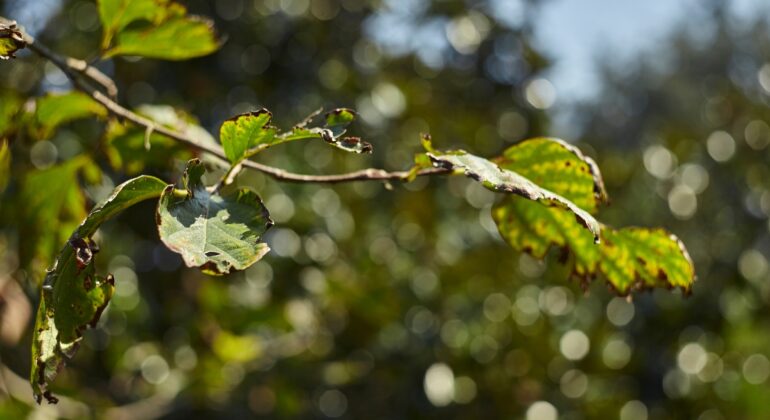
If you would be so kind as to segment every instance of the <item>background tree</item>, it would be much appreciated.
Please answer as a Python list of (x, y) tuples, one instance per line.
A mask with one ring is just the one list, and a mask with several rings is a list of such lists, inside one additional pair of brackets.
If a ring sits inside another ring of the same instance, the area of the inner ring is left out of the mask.
[[(586, 297), (577, 284), (564, 282), (570, 270), (557, 264), (544, 264), (503, 246), (489, 212), (495, 196), (468, 179), (423, 179), (389, 190), (376, 182), (334, 186), (278, 183), (246, 171), (239, 181), (257, 187), (279, 226), (267, 234), (272, 256), (239, 275), (213, 280), (189, 268), (158, 242), (155, 227), (146, 221), (153, 204), (138, 205), (102, 229), (110, 241), (99, 260), (122, 280), (99, 328), (88, 332), (79, 354), (57, 381), (57, 393), (73, 397), (60, 402), (59, 414), (88, 415), (84, 402), (102, 416), (185, 416), (421, 416), (445, 412), (460, 416), (506, 416), (550, 412), (552, 406), (565, 416), (603, 417), (648, 412), (653, 417), (699, 414), (714, 407), (727, 415), (749, 415), (761, 407), (732, 401), (759, 401), (768, 366), (760, 344), (733, 339), (716, 310), (704, 319), (702, 299), (723, 308), (723, 317), (744, 325), (761, 306), (760, 292), (741, 281), (722, 295), (718, 280), (701, 280), (694, 299), (685, 301), (665, 291), (639, 296), (630, 304), (594, 285)], [(212, 16), (228, 40), (218, 54), (182, 63), (118, 58), (98, 65), (121, 86), (119, 99), (129, 105), (170, 104), (188, 111), (213, 133), (231, 115), (265, 106), (275, 111), (280, 126), (287, 127), (319, 107), (352, 106), (361, 113), (360, 130), (379, 152), (372, 155), (342, 157), (321, 143), (293, 144), (260, 155), (260, 161), (304, 173), (338, 172), (376, 166), (399, 171), (420, 150), (419, 133), (430, 132), (439, 146), (453, 145), (491, 156), (514, 142), (550, 131), (532, 80), (549, 64), (530, 46), (531, 29), (485, 3), (439, 2), (430, 5), (323, 1), (247, 2), (188, 2), (191, 12)], [(708, 126), (688, 110), (700, 76), (664, 69), (648, 82), (618, 73), (606, 77), (623, 90), (609, 88), (602, 101), (579, 110), (588, 121), (583, 147), (596, 145), (614, 204), (604, 215), (614, 224), (656, 225), (670, 216), (663, 200), (649, 200), (660, 190), (680, 219), (692, 212), (692, 196), (715, 165), (702, 145), (697, 166), (679, 166), (700, 143), (694, 141), (720, 127)], [(82, 119), (54, 133), (10, 133), (12, 156), (29, 155), (29, 161), (15, 159), (7, 193), (12, 198), (34, 172), (94, 149), (102, 164), (77, 176), (92, 201), (105, 195), (129, 173), (151, 173), (163, 179), (177, 179), (189, 151), (154, 135), (150, 151), (144, 151), (144, 133), (128, 133), (133, 141), (112, 142), (119, 133), (102, 135), (100, 124)], [(27, 285), (27, 295), (36, 303), (36, 281), (51, 261), (34, 257), (41, 252), (55, 253), (84, 214), (46, 213), (5, 202), (2, 227), (3, 271)], [(56, 51), (84, 58), (100, 48), (99, 23), (93, 2), (68, 2), (38, 36)], [(62, 74), (29, 56), (3, 65), (5, 90), (27, 95), (67, 85)], [(723, 271), (735, 274), (740, 240), (702, 239), (717, 232), (693, 223), (705, 213), (700, 206), (689, 220), (694, 233), (681, 232), (678, 218), (668, 224), (692, 247), (718, 244), (719, 250), (693, 251), (702, 278), (712, 273), (711, 252), (726, 256)], [(691, 129), (693, 141), (681, 151), (671, 143), (639, 153), (632, 133), (659, 132), (655, 120)], [(4, 338), (2, 354), (8, 393), (15, 373), (26, 376), (28, 336)], [(681, 37), (678, 55), (723, 64), (711, 54), (731, 54), (732, 32), (718, 31), (725, 49), (703, 51)], [(739, 260), (758, 286), (768, 269), (760, 246)], [(639, 129), (605, 133), (620, 121), (612, 114), (627, 109), (658, 114), (645, 120), (628, 110), (628, 122)], [(668, 108), (641, 105), (661, 79), (672, 86), (657, 93)], [(14, 318), (29, 332), (22, 310), (3, 311), (3, 333)], [(16, 399), (4, 399), (1, 407), (12, 415), (31, 409)], [(9, 298), (14, 283), (5, 282), (4, 300), (34, 308), (25, 297)], [(730, 85), (727, 69), (713, 69), (714, 84)], [(53, 233), (44, 228), (52, 218), (73, 224)], [(5, 92), (0, 108), (14, 110), (13, 94)], [(719, 199), (712, 204), (720, 210), (744, 201)], [(760, 95), (755, 83), (742, 92), (743, 98)], [(612, 151), (617, 138), (631, 139), (615, 155)], [(715, 175), (702, 195), (715, 193)], [(714, 151), (730, 142), (720, 135)], [(762, 155), (744, 153), (760, 165)], [(716, 108), (712, 114), (724, 119), (724, 109)], [(746, 168), (732, 158), (736, 173)], [(753, 203), (763, 209), (761, 193)], [(630, 156), (638, 165), (623, 165)]]

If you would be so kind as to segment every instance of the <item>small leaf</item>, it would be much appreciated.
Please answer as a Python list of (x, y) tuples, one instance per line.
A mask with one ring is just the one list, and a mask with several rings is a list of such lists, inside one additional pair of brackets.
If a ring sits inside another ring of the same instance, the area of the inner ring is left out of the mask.
[(0, 59), (4, 59), (15, 58), (15, 52), (27, 46), (21, 33), (16, 26), (15, 22), (8, 24), (0, 23)]
[(189, 161), (183, 179), (184, 190), (176, 190), (173, 185), (167, 186), (160, 199), (156, 216), (160, 238), (168, 248), (180, 254), (188, 267), (198, 267), (208, 274), (219, 275), (228, 273), (232, 270), (243, 270), (262, 258), (269, 250), (268, 245), (261, 241), (261, 237), (273, 223), (259, 196), (248, 189), (229, 189), (221, 193), (207, 189), (201, 180), (204, 170), (198, 159)]
[(598, 242), (601, 225), (587, 212), (565, 198), (539, 186), (518, 173), (501, 168), (496, 164), (486, 159), (475, 156), (463, 151), (455, 151), (447, 153), (433, 152), (428, 154), (435, 166), (450, 169), (462, 170), (466, 175), (480, 182), (487, 188), (493, 191), (511, 193), (527, 199), (543, 203), (549, 206), (563, 208), (569, 210), (580, 223), (592, 233), (594, 240)]
[(345, 133), (348, 126), (355, 120), (356, 116), (355, 112), (353, 110), (345, 108), (339, 108), (331, 111), (326, 114), (326, 123), (325, 128), (329, 129), (334, 137), (340, 137)]
[(78, 119), (94, 116), (104, 117), (108, 114), (105, 108), (84, 93), (74, 91), (63, 94), (50, 94), (38, 99), (35, 112), (35, 116), (40, 138), (47, 138), (51, 136), (57, 127), (65, 123)]
[(233, 165), (282, 140), (275, 137), (278, 130), (270, 125), (272, 117), (271, 113), (264, 108), (258, 111), (239, 115), (226, 120), (222, 125), (220, 129), (220, 138), (226, 157), (230, 160)]
[(205, 18), (197, 16), (187, 16), (185, 17), (174, 17), (164, 21), (157, 26), (149, 25), (137, 28), (128, 28), (116, 34), (116, 45), (104, 53), (104, 57), (108, 58), (119, 55), (130, 55), (175, 61), (184, 60), (207, 55), (217, 50), (221, 44), (215, 34), (213, 22)]
[(154, 177), (142, 176), (119, 185), (108, 198), (95, 207), (68, 240), (43, 282), (41, 299), (37, 314), (32, 346), (32, 365), (30, 379), (34, 394), (39, 403), (43, 396), (50, 402), (56, 402), (56, 398), (51, 395), (48, 386), (54, 380), (66, 361), (74, 357), (86, 328), (94, 328), (114, 292), (114, 280), (110, 274), (103, 278), (96, 275), (94, 259), (98, 249), (90, 238), (103, 223), (121, 211), (143, 200), (158, 197), (165, 187), (165, 183)]

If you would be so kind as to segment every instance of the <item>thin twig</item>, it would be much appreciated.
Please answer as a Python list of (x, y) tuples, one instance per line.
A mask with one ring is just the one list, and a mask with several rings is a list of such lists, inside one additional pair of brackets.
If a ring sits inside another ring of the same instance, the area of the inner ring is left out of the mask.
[[(103, 105), (109, 113), (151, 130), (198, 150), (212, 155), (224, 164), (229, 165), (224, 152), (222, 148), (216, 145), (200, 142), (189, 136), (158, 124), (151, 120), (135, 113), (119, 104), (111, 97), (110, 92), (117, 92), (117, 88), (113, 89), (106, 86), (115, 86), (114, 82), (107, 76), (85, 63), (75, 64), (78, 60), (63, 57), (56, 54), (27, 34), (22, 32), (28, 48), (40, 56), (50, 61), (64, 72), (73, 83), (76, 88), (88, 94), (97, 102)], [(342, 174), (324, 175), (312, 175), (298, 174), (255, 162), (250, 160), (242, 161), (244, 167), (264, 173), (279, 181), (303, 183), (339, 183), (355, 181), (407, 181), (410, 176), (410, 171), (400, 171), (390, 172), (385, 170), (372, 168)], [(428, 168), (417, 171), (416, 176), (426, 176), (448, 174), (452, 171), (444, 168)], [(78, 74), (87, 76), (87, 79), (100, 85), (107, 89), (107, 95), (89, 84), (82, 81)]]

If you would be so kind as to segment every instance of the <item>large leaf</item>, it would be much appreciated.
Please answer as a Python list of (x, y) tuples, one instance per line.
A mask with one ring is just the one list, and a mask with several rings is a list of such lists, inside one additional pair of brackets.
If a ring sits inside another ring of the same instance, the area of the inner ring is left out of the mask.
[(243, 270), (262, 258), (269, 250), (268, 245), (261, 241), (261, 237), (273, 223), (265, 207), (257, 194), (247, 189), (236, 189), (226, 186), (222, 192), (214, 191), (206, 188), (202, 181), (204, 169), (199, 160), (195, 159), (189, 162), (183, 177), (184, 189), (180, 190), (170, 184), (164, 191), (160, 199), (156, 215), (160, 237), (167, 247), (181, 255), (188, 266), (201, 268), (206, 273), (217, 275), (228, 273), (232, 270)]
[(8, 24), (0, 23), (0, 59), (4, 59), (15, 58), (15, 52), (25, 47), (26, 45), (21, 33), (16, 27), (15, 23)]
[(39, 138), (46, 138), (52, 135), (55, 129), (62, 124), (78, 119), (94, 116), (103, 117), (107, 115), (107, 110), (100, 104), (84, 93), (74, 91), (63, 94), (49, 94), (38, 99), (36, 104), (35, 115), (36, 122), (39, 132)]
[(118, 55), (135, 55), (170, 60), (183, 60), (209, 54), (218, 49), (221, 43), (217, 38), (211, 20), (197, 16), (189, 16), (185, 7), (171, 0), (99, 0), (99, 13), (103, 26), (102, 48), (106, 58)]
[[(619, 294), (628, 294), (633, 288), (641, 289), (659, 286), (678, 287), (688, 292), (694, 280), (694, 269), (685, 249), (676, 237), (660, 229), (625, 228), (618, 230), (602, 225), (600, 245), (594, 245), (594, 239), (575, 219), (569, 212), (559, 208), (547, 207), (531, 201), (509, 195), (493, 208), (493, 216), (503, 237), (516, 249), (527, 252), (542, 259), (552, 246), (560, 248), (570, 257), (573, 275), (582, 280), (585, 285), (601, 271), (609, 283)], [(556, 139), (539, 138), (522, 142), (509, 148), (495, 162), (503, 168), (514, 171), (567, 198), (593, 214), (606, 199), (601, 176), (595, 163), (574, 147)]]
[(30, 381), (38, 403), (43, 396), (50, 402), (56, 402), (56, 398), (51, 395), (48, 386), (55, 378), (66, 361), (75, 355), (85, 330), (96, 325), (114, 290), (114, 281), (111, 275), (101, 277), (96, 275), (94, 257), (98, 249), (90, 238), (102, 224), (123, 210), (143, 200), (158, 197), (166, 186), (161, 180), (148, 176), (140, 176), (118, 186), (108, 198), (93, 208), (89, 215), (73, 233), (62, 249), (52, 268), (48, 272), (43, 282), (41, 299), (37, 314), (32, 346), (32, 362)]
[(510, 193), (552, 207), (556, 207), (568, 210), (579, 223), (590, 231), (596, 241), (598, 241), (601, 226), (588, 212), (582, 209), (569, 200), (536, 184), (529, 179), (512, 170), (502, 168), (489, 160), (470, 154), (464, 151), (455, 151), (447, 153), (435, 151), (427, 153), (435, 167), (441, 167), (452, 170), (461, 170), (467, 176), (479, 181), (484, 186), (492, 191)]

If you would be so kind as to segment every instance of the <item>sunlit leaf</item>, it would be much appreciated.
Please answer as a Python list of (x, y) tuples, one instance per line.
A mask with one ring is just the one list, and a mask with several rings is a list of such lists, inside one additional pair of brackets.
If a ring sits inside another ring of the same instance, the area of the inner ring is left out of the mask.
[(348, 126), (355, 120), (356, 116), (355, 112), (353, 110), (345, 108), (339, 108), (326, 113), (326, 128), (330, 130), (334, 137), (340, 137), (345, 133)]
[(103, 117), (107, 115), (106, 109), (100, 104), (85, 94), (77, 91), (73, 91), (65, 94), (50, 94), (38, 99), (35, 112), (35, 119), (39, 132), (40, 138), (46, 138), (51, 136), (56, 128), (65, 123), (78, 119), (94, 116)]
[(464, 151), (456, 151), (445, 153), (435, 151), (428, 154), (435, 166), (455, 170), (461, 170), (467, 176), (479, 181), (486, 188), (496, 192), (510, 193), (533, 201), (542, 203), (547, 206), (567, 209), (579, 223), (590, 231), (596, 241), (602, 226), (589, 213), (579, 207), (569, 200), (536, 184), (527, 178), (516, 172), (502, 168), (489, 160), (472, 155)]
[(131, 55), (175, 61), (188, 59), (207, 55), (217, 50), (220, 45), (214, 30), (213, 22), (205, 18), (196, 16), (188, 16), (184, 17), (175, 17), (164, 21), (156, 26), (150, 24), (139, 27), (133, 26), (117, 33), (115, 46), (103, 53), (105, 58), (121, 55)]
[(239, 115), (229, 119), (223, 123), (220, 129), (220, 139), (226, 156), (233, 164), (237, 163), (280, 141), (280, 139), (276, 138), (277, 129), (271, 126), (272, 115), (268, 110), (263, 109), (258, 111)]
[[(28, 239), (21, 244), (22, 263), (26, 264), (30, 263), (42, 271), (52, 260), (62, 243), (67, 240), (68, 236), (86, 215), (85, 198), (81, 190), (78, 175), (86, 165), (91, 164), (86, 156), (79, 156), (64, 163), (42, 170), (29, 173), (22, 181), (21, 200), (25, 205), (17, 210), (22, 234)], [(50, 225), (55, 222), (55, 229)]]
[(30, 380), (35, 396), (39, 402), (43, 396), (50, 402), (57, 402), (47, 389), (66, 361), (76, 354), (86, 328), (94, 328), (114, 292), (114, 281), (111, 275), (101, 277), (96, 275), (94, 258), (99, 249), (90, 238), (102, 224), (123, 210), (141, 201), (159, 196), (167, 184), (151, 176), (142, 176), (128, 181), (118, 186), (108, 198), (94, 207), (88, 216), (72, 234), (43, 281), (41, 299), (37, 314), (33, 339)]
[(169, 14), (173, 14), (177, 8), (169, 8), (170, 0), (98, 0), (99, 15), (103, 26), (103, 40), (102, 45), (104, 49), (108, 48), (114, 35), (132, 23), (139, 20), (144, 20), (156, 24), (160, 23), (167, 18)]
[[(570, 212), (509, 195), (493, 207), (493, 217), (501, 234), (512, 247), (543, 259), (552, 246), (561, 249), (564, 257), (568, 257), (573, 274), (586, 285), (601, 272), (618, 293), (627, 294), (634, 288), (638, 289), (659, 286), (680, 287), (688, 291), (694, 280), (693, 268), (685, 249), (675, 237), (660, 229), (625, 228), (618, 230), (602, 225), (600, 245), (594, 244), (594, 237), (579, 224)], [(556, 139), (538, 138), (522, 142), (507, 149), (501, 157), (495, 160), (502, 168), (514, 171), (563, 196), (593, 213), (606, 201), (602, 178), (596, 164), (574, 147)], [(637, 256), (646, 262), (641, 263)]]
[(18, 30), (15, 23), (7, 24), (0, 23), (0, 59), (4, 59), (15, 58), (15, 53), (20, 49), (24, 48), (26, 44), (23, 39), (22, 35)]
[(189, 162), (183, 177), (183, 189), (177, 189), (171, 184), (163, 192), (157, 210), (158, 227), (161, 240), (165, 243), (168, 248), (180, 254), (188, 266), (201, 268), (204, 272), (217, 275), (228, 273), (232, 270), (243, 270), (262, 258), (269, 250), (269, 246), (261, 241), (261, 237), (273, 223), (259, 196), (248, 189), (238, 189), (227, 187), (221, 192), (207, 189), (201, 180), (205, 169), (196, 158)]
[[(148, 134), (147, 130), (132, 124), (126, 124), (111, 120), (106, 132), (106, 153), (112, 166), (128, 174), (135, 174), (141, 172), (146, 167), (165, 167), (176, 159), (182, 160), (191, 158), (189, 149), (175, 140), (159, 134), (153, 130)], [(216, 145), (216, 140), (204, 129), (198, 125), (196, 120), (188, 114), (182, 111), (166, 105), (143, 105), (136, 108), (137, 113), (151, 119), (158, 124), (180, 133), (202, 144)]]

